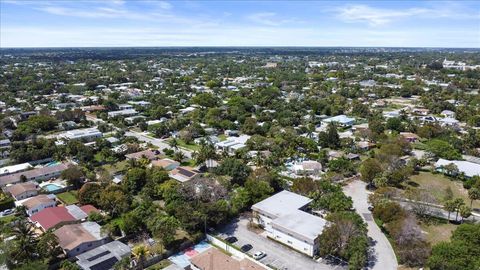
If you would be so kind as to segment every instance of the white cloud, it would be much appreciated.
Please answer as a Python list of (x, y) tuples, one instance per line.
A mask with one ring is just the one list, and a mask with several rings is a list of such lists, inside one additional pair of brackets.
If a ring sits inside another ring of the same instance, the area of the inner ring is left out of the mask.
[(259, 12), (261, 13), (256, 13), (248, 15), (247, 18), (249, 20), (256, 23), (268, 26), (278, 26), (290, 23), (300, 23), (302, 22), (293, 18), (283, 19), (279, 18), (276, 13), (272, 12)]
[(413, 17), (430, 19), (435, 18), (469, 19), (474, 18), (479, 18), (479, 14), (470, 13), (472, 11), (465, 10), (460, 6), (455, 3), (447, 2), (442, 2), (442, 6), (436, 7), (419, 7), (399, 9), (395, 9), (377, 8), (366, 5), (348, 5), (337, 9), (338, 14), (336, 15), (343, 21), (351, 23), (363, 22), (368, 24), (371, 26), (378, 26), (385, 25), (397, 20)]

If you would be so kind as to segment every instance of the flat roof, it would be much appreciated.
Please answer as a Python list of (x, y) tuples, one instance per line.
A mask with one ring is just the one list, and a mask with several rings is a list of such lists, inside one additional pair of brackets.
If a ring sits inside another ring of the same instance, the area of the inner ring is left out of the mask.
[(289, 214), (283, 215), (277, 218), (272, 221), (272, 225), (274, 228), (294, 234), (299, 238), (313, 243), (315, 240), (322, 232), (327, 223), (327, 221), (317, 216), (299, 210)]
[(269, 215), (277, 217), (290, 214), (291, 213), (297, 213), (299, 209), (310, 203), (312, 200), (304, 196), (288, 191), (284, 190), (260, 202), (253, 205), (252, 210), (258, 211)]

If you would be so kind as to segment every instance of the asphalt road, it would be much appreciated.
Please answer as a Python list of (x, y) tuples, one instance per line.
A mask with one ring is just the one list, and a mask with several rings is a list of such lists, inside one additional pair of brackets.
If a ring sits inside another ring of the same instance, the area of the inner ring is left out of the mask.
[[(170, 146), (163, 140), (156, 138), (150, 136), (146, 134), (130, 130), (125, 133), (126, 136), (131, 136), (135, 137), (139, 140), (145, 142), (150, 143), (156, 146), (161, 150), (168, 149), (170, 149)], [(179, 147), (178, 151), (182, 151), (186, 158), (192, 158), (192, 152), (184, 149)]]
[(348, 196), (352, 197), (354, 207), (358, 214), (364, 219), (367, 224), (368, 230), (368, 236), (373, 240), (372, 255), (369, 261), (368, 269), (379, 270), (394, 270), (398, 268), (398, 263), (391, 244), (374, 221), (371, 213), (368, 209), (368, 192), (366, 189), (366, 184), (360, 180), (356, 180), (344, 187), (344, 193)]
[(266, 265), (272, 266), (279, 270), (336, 270), (345, 269), (340, 266), (328, 264), (322, 262), (318, 262), (307, 256), (273, 241), (260, 234), (251, 231), (247, 229), (248, 219), (241, 218), (219, 230), (217, 237), (225, 239), (228, 236), (234, 236), (239, 240), (233, 245), (240, 247), (246, 244), (250, 244), (254, 247), (249, 251), (247, 253), (251, 255), (258, 251), (263, 251), (268, 255), (259, 261)]

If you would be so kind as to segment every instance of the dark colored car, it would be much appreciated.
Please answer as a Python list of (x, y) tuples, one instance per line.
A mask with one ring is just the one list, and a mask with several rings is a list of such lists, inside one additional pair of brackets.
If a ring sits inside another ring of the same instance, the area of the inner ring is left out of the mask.
[(246, 252), (252, 249), (253, 247), (253, 246), (249, 244), (246, 244), (241, 247), (241, 251)]
[(228, 237), (225, 239), (227, 242), (232, 244), (233, 243), (237, 242), (239, 240), (235, 237), (233, 236), (229, 236), (231, 237)]

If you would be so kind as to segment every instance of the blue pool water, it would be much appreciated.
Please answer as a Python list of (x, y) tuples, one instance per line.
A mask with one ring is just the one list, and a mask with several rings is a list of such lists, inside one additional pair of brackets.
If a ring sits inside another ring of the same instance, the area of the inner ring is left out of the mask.
[(62, 189), (62, 187), (54, 184), (48, 184), (42, 187), (45, 189), (46, 189), (46, 190), (51, 192), (56, 191)]

